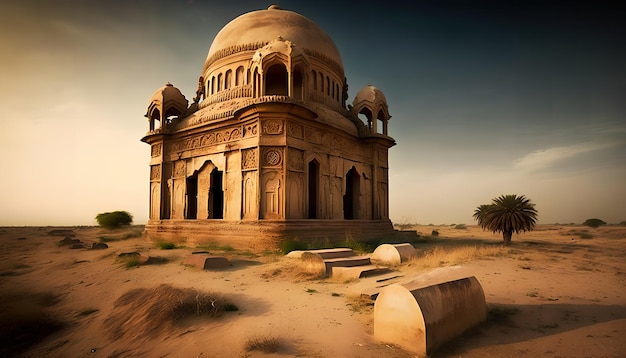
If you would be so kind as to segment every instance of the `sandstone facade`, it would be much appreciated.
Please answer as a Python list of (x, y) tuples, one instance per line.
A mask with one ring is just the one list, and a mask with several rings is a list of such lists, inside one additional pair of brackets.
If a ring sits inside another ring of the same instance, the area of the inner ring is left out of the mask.
[(243, 14), (226, 25), (214, 39), (198, 82), (198, 88), (191, 104), (179, 90), (169, 83), (156, 91), (151, 98), (147, 111), (149, 131), (141, 140), (151, 146), (150, 175), (150, 214), (145, 233), (150, 237), (196, 242), (220, 242), (243, 247), (274, 247), (282, 240), (290, 238), (340, 240), (350, 237), (355, 240), (381, 238), (393, 232), (389, 216), (388, 149), (396, 143), (388, 134), (389, 113), (385, 97), (378, 88), (368, 85), (359, 91), (351, 104), (346, 106), (348, 87), (338, 49), (328, 35), (309, 19), (296, 13), (272, 6), (268, 9)]

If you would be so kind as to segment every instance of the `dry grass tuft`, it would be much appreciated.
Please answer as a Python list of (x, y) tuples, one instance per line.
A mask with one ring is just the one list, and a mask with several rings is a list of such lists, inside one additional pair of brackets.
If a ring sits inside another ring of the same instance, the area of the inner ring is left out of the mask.
[(199, 291), (187, 288), (178, 288), (165, 284), (152, 288), (140, 288), (131, 290), (123, 295), (116, 301), (114, 310), (104, 322), (105, 327), (114, 340), (133, 333), (137, 336), (155, 337), (160, 333), (174, 328), (187, 319), (195, 317), (210, 318), (218, 317), (229, 311), (235, 311), (239, 309), (219, 294)]
[(352, 312), (359, 313), (373, 313), (374, 305), (375, 302), (369, 297), (362, 295), (352, 295), (347, 297), (346, 298), (346, 306), (348, 306)]
[(490, 257), (501, 257), (511, 253), (511, 249), (500, 246), (484, 246), (437, 247), (427, 251), (422, 255), (415, 256), (408, 261), (408, 266), (414, 266), (425, 269), (454, 265), (480, 259), (484, 259)]
[(245, 344), (245, 351), (252, 351), (256, 350), (261, 351), (265, 353), (273, 353), (277, 351), (280, 347), (280, 341), (277, 337), (265, 336), (256, 336), (247, 340)]

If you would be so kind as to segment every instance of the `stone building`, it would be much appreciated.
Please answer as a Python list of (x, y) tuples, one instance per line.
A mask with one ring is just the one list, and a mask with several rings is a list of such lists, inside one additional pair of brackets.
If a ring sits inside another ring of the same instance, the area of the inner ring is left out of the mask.
[(368, 85), (357, 93), (351, 105), (346, 106), (348, 87), (339, 51), (329, 36), (312, 21), (297, 13), (271, 5), (267, 10), (252, 11), (236, 18), (222, 28), (213, 41), (200, 76), (195, 96), (190, 103), (176, 87), (168, 83), (152, 94), (146, 115), (150, 130), (141, 140), (151, 146), (149, 220), (145, 229), (147, 237), (194, 243), (218, 242), (236, 247), (257, 248), (276, 247), (281, 239), (362, 240), (382, 238), (394, 232), (388, 216), (388, 149), (396, 143), (388, 134), (389, 113), (385, 97), (377, 87)]

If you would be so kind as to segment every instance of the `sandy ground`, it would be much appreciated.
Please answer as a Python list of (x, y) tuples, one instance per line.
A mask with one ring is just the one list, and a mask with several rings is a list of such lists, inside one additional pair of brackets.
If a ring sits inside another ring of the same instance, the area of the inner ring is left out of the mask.
[[(278, 254), (209, 249), (213, 253), (226, 256), (233, 265), (226, 270), (204, 271), (181, 263), (195, 248), (160, 249), (140, 237), (108, 241), (109, 248), (102, 250), (71, 249), (57, 244), (64, 237), (47, 235), (53, 228), (5, 228), (0, 228), (0, 303), (0, 356), (53, 357), (286, 357), (411, 357), (415, 355), (394, 346), (376, 341), (373, 336), (373, 302), (358, 299), (359, 280), (339, 282), (328, 279), (312, 279), (300, 273), (297, 262)], [(445, 345), (434, 357), (626, 357), (626, 227), (605, 227), (594, 229), (577, 226), (542, 225), (530, 233), (514, 235), (511, 248), (501, 247), (497, 236), (474, 227), (459, 229), (449, 226), (420, 226), (412, 228), (425, 236), (438, 229), (440, 237), (415, 243), (420, 256), (397, 268), (405, 276), (425, 274), (430, 270), (453, 269), (468, 276), (474, 275), (482, 284), (491, 315), (487, 322)], [(212, 319), (193, 319), (150, 331), (139, 317), (149, 302), (134, 302), (135, 317), (113, 324), (131, 328), (116, 338), (111, 331), (111, 317), (122, 308), (116, 302), (120, 296), (136, 288), (155, 288), (162, 284), (218, 293), (232, 301), (240, 310)], [(89, 227), (72, 229), (78, 239), (90, 246), (101, 238), (120, 239), (138, 232), (138, 227), (113, 232)], [(479, 254), (469, 258), (441, 259), (436, 268), (421, 262), (438, 246), (440, 253), (466, 247), (487, 248), (491, 254)], [(270, 354), (245, 349), (246, 343), (255, 337), (270, 337), (279, 342), (278, 351)], [(133, 251), (158, 258), (160, 262), (127, 268), (117, 255)]]

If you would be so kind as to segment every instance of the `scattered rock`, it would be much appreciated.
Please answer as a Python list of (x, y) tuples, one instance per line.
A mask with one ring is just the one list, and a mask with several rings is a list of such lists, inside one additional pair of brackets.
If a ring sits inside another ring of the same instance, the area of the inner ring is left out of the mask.
[(78, 239), (74, 239), (70, 237), (65, 237), (65, 238), (59, 241), (59, 245), (62, 246), (80, 244), (82, 244), (80, 240)]
[(186, 258), (183, 263), (189, 265), (191, 265), (204, 270), (217, 269), (222, 269), (230, 267), (230, 262), (224, 257), (219, 256), (215, 256), (204, 253), (205, 254), (201, 254), (191, 255)]
[(71, 249), (81, 249), (85, 248), (85, 245), (81, 243), (75, 243), (68, 247)]
[(17, 238), (17, 240), (25, 240), (28, 238), (24, 237), (21, 237)]
[(109, 246), (105, 243), (98, 242), (94, 242), (92, 245), (91, 249), (94, 250), (100, 250), (107, 249)]
[(118, 257), (123, 257), (136, 256), (140, 256), (140, 253), (136, 251), (134, 252), (123, 252), (118, 255)]

